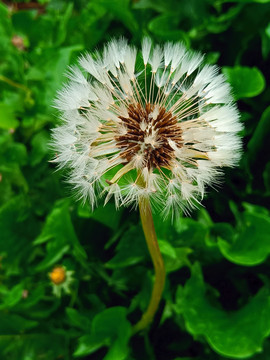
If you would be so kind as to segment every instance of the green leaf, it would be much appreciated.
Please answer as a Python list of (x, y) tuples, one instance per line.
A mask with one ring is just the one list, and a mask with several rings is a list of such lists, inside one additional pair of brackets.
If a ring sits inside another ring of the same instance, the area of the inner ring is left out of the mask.
[(78, 357), (88, 355), (93, 353), (98, 350), (102, 347), (108, 345), (108, 343), (107, 339), (100, 339), (96, 337), (93, 335), (86, 335), (79, 338), (79, 343), (77, 348), (75, 352), (74, 353), (74, 357)]
[(66, 313), (71, 324), (71, 325), (80, 329), (82, 329), (87, 332), (88, 332), (88, 329), (90, 329), (90, 322), (86, 315), (84, 315), (80, 312), (77, 310), (73, 308), (66, 307)]
[(83, 248), (80, 244), (73, 227), (70, 216), (68, 208), (69, 202), (65, 200), (63, 201), (59, 200), (56, 204), (54, 208), (51, 213), (47, 217), (45, 225), (41, 233), (37, 238), (33, 244), (38, 245), (47, 242), (46, 251), (47, 249), (47, 254), (43, 260), (39, 264), (36, 268), (37, 271), (41, 271), (50, 267), (60, 260), (63, 256), (71, 248), (74, 255), (79, 262), (85, 262), (86, 254)]
[(179, 270), (181, 267), (186, 266), (190, 267), (190, 262), (188, 258), (188, 256), (194, 251), (190, 248), (186, 247), (182, 247), (180, 248), (174, 248), (175, 257), (166, 256), (165, 254), (164, 258), (165, 268), (167, 273)]
[(144, 259), (147, 253), (147, 249), (145, 241), (144, 236), (140, 227), (136, 226), (132, 226), (124, 233), (119, 242), (116, 248), (116, 254), (110, 261), (106, 263), (106, 267), (111, 269), (115, 269), (130, 266), (136, 264)]
[(64, 336), (56, 334), (34, 333), (36, 334), (20, 334), (4, 336), (0, 336), (0, 355), (2, 359), (9, 359), (16, 360), (14, 359), (26, 360), (39, 359), (54, 360), (59, 358), (64, 360), (68, 359), (67, 350), (68, 352), (68, 339)]
[(268, 214), (266, 214), (266, 209), (262, 209), (265, 211), (258, 211), (258, 207), (254, 207), (250, 204), (246, 205), (247, 210), (241, 214), (241, 219), (237, 225), (237, 231), (233, 234), (235, 234), (229, 241), (219, 237), (218, 242), (218, 246), (222, 254), (230, 261), (240, 265), (253, 266), (262, 263), (268, 256), (270, 252), (270, 244), (269, 240), (270, 228), (270, 218)]
[(169, 14), (163, 14), (153, 19), (149, 24), (149, 30), (161, 40), (180, 41), (184, 42), (188, 46), (190, 42), (188, 37), (185, 32), (179, 29), (177, 29), (178, 25), (178, 18), (173, 15)]
[[(22, 283), (15, 285), (13, 288), (8, 291), (7, 289), (5, 294), (3, 294), (4, 298), (2, 302), (2, 304), (0, 304), (0, 309), (3, 310), (5, 309), (14, 307), (21, 299), (22, 301), (22, 296), (24, 287)], [(0, 295), (1, 293), (1, 288), (0, 290)]]
[[(23, 302), (22, 300), (16, 307), (16, 311), (17, 309), (21, 310), (19, 311), (24, 310), (28, 312), (29, 312), (30, 307), (32, 312), (32, 310), (34, 305), (35, 305), (41, 301), (42, 300), (44, 296), (45, 290), (44, 284), (37, 284), (35, 283), (31, 289), (30, 287), (26, 298), (23, 298)], [(22, 290), (26, 290), (25, 288)], [(21, 296), (22, 298), (22, 293)]]
[(110, 202), (103, 207), (101, 207), (101, 206), (96, 209), (93, 212), (88, 204), (82, 205), (81, 203), (78, 208), (78, 215), (83, 218), (89, 218), (93, 219), (110, 228), (114, 230), (118, 229), (122, 214), (123, 210), (123, 209), (116, 210), (115, 205), (114, 203)]
[(72, 14), (73, 7), (73, 3), (69, 2), (67, 5), (64, 13), (59, 14), (59, 22), (58, 31), (56, 31), (56, 36), (55, 45), (57, 46), (61, 45), (64, 41), (66, 37), (67, 33), (67, 24)]
[(270, 23), (268, 23), (268, 24), (264, 31), (261, 35), (262, 39), (262, 53), (264, 58), (267, 59), (268, 56), (270, 52)]
[(5, 163), (6, 161), (7, 165), (10, 165), (10, 163), (13, 163), (21, 166), (26, 164), (27, 162), (27, 150), (25, 145), (21, 143), (13, 142), (11, 142), (6, 149), (5, 153), (4, 151)]
[(162, 254), (164, 259), (165, 267), (167, 273), (178, 270), (179, 269), (184, 266), (190, 266), (190, 263), (188, 259), (188, 255), (192, 253), (191, 249), (187, 247), (173, 247), (169, 242), (162, 240), (158, 239), (158, 243)]
[[(53, 105), (53, 100), (56, 96), (56, 92), (60, 89), (64, 80), (64, 73), (70, 63), (71, 55), (75, 52), (81, 51), (83, 48), (83, 46), (78, 44), (72, 46), (55, 49), (46, 49), (42, 57), (39, 67), (44, 74), (43, 80), (44, 78), (46, 85), (44, 89), (43, 95), (40, 100), (43, 106), (48, 107), (50, 112)], [(45, 107), (44, 111), (47, 109)]]
[(122, 21), (125, 26), (135, 35), (138, 35), (139, 27), (139, 26), (133, 14), (130, 9), (130, 0), (94, 0), (93, 3), (97, 3), (97, 4), (102, 6), (108, 11), (121, 21)]
[(36, 327), (39, 323), (36, 321), (29, 320), (21, 316), (14, 314), (10, 314), (3, 311), (0, 311), (0, 335), (17, 334), (27, 330)]
[(4, 264), (6, 271), (12, 273), (20, 273), (19, 265), (26, 262), (28, 256), (32, 238), (34, 237), (37, 231), (37, 225), (34, 218), (31, 216), (29, 204), (24, 196), (18, 196), (13, 198), (3, 206), (0, 209), (0, 232), (1, 236), (0, 247), (0, 254), (5, 255)]
[(270, 106), (268, 106), (263, 113), (257, 125), (247, 146), (248, 150), (248, 154), (247, 155), (250, 163), (254, 164), (257, 160), (258, 162), (258, 156), (261, 154), (264, 158), (264, 151), (268, 150), (269, 143), (270, 121)]
[(134, 8), (137, 9), (152, 9), (158, 12), (171, 12), (174, 8), (175, 10), (175, 1), (173, 0), (169, 0), (165, 2), (163, 1), (165, 0), (139, 0), (134, 3)]
[(128, 354), (128, 341), (131, 334), (131, 326), (126, 317), (126, 309), (122, 307), (114, 307), (105, 310), (97, 315), (93, 320), (91, 330), (91, 334), (84, 336), (79, 339), (79, 344), (74, 354), (75, 357), (83, 356), (91, 354), (103, 346), (109, 346), (109, 350), (104, 359), (109, 360), (125, 360)]
[(228, 312), (215, 307), (209, 301), (206, 296), (206, 287), (199, 264), (195, 264), (192, 269), (192, 275), (183, 288), (179, 286), (176, 296), (176, 311), (184, 317), (186, 328), (194, 337), (203, 336), (211, 347), (217, 352), (225, 357), (240, 358), (245, 358), (262, 351), (262, 345), (264, 340), (270, 333), (270, 296), (269, 291), (266, 287), (260, 290), (255, 296), (251, 298), (248, 304), (236, 311)]
[(50, 137), (47, 131), (43, 130), (33, 136), (31, 141), (32, 149), (30, 156), (30, 166), (34, 166), (40, 163), (44, 157), (48, 154), (49, 148), (48, 144), (50, 139)]
[(172, 245), (166, 241), (162, 240), (158, 240), (159, 247), (162, 254), (165, 255), (166, 255), (174, 259), (177, 257), (176, 252)]
[(175, 222), (174, 227), (176, 234), (172, 240), (172, 245), (176, 248), (192, 248), (192, 253), (194, 258), (200, 259), (201, 262), (206, 263), (211, 263), (214, 261), (219, 261), (222, 256), (217, 248), (213, 243), (209, 241), (209, 236), (208, 236), (211, 219), (209, 218), (208, 214), (202, 212), (202, 217), (200, 221), (196, 221), (190, 218), (179, 217)]
[(16, 118), (14, 112), (13, 107), (10, 106), (4, 103), (0, 103), (0, 128), (5, 129), (14, 129), (18, 127), (19, 123), (19, 122)]
[(235, 99), (239, 99), (249, 97), (253, 97), (258, 95), (264, 90), (265, 86), (265, 80), (263, 75), (259, 69), (255, 67), (249, 67), (238, 66), (234, 67), (223, 67), (222, 71), (225, 75), (230, 83), (232, 87)]

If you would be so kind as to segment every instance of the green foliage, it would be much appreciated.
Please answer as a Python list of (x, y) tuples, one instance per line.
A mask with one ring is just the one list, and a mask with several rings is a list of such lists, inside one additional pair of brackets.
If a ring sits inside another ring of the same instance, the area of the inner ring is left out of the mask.
[(269, 233), (270, 235), (270, 218), (268, 213), (264, 207), (260, 212), (260, 207), (246, 204), (247, 210), (240, 214), (237, 225), (237, 231), (231, 231), (231, 236), (228, 240), (230, 241), (225, 240), (220, 237), (218, 239), (218, 245), (220, 250), (225, 258), (234, 263), (247, 266), (260, 264), (267, 258), (270, 252)]
[[(51, 0), (21, 1), (0, 3), (0, 36), (1, 40), (0, 63), (0, 358), (4, 360), (61, 359), (68, 360), (74, 358), (116, 360), (219, 360), (233, 358), (268, 359), (270, 355), (269, 291), (270, 177), (269, 138), (270, 134), (269, 79), (270, 35), (270, 0), (191, 1), (159, 0)], [(132, 336), (131, 326), (139, 320), (142, 311), (146, 309), (152, 289), (153, 269), (136, 211), (129, 209), (116, 211), (113, 202), (92, 211), (88, 205), (75, 201), (61, 171), (56, 172), (50, 143), (50, 131), (59, 121), (52, 102), (63, 82), (67, 66), (75, 63), (79, 54), (94, 50), (112, 37), (126, 36), (132, 44), (139, 45), (143, 35), (151, 36), (153, 42), (182, 41), (187, 47), (204, 52), (206, 63), (218, 64), (230, 83), (242, 115), (244, 147), (240, 167), (226, 172), (220, 192), (209, 190), (200, 208), (187, 217), (176, 218), (174, 222), (162, 220), (157, 210), (154, 220), (167, 273), (166, 285), (160, 308), (148, 334)], [(66, 280), (57, 286), (50, 277), (55, 266), (66, 270)], [(55, 296), (60, 285), (63, 289), (60, 297)]]
[(75, 357), (91, 354), (103, 346), (107, 346), (110, 348), (104, 359), (107, 360), (123, 360), (127, 358), (128, 354), (128, 341), (131, 334), (131, 325), (126, 319), (126, 308), (115, 307), (107, 309), (95, 316), (92, 322), (91, 331), (90, 335), (86, 335), (80, 338), (78, 347), (74, 353)]
[(270, 321), (269, 314), (270, 310), (269, 295), (269, 290), (267, 287), (263, 288), (243, 307), (236, 311), (227, 312), (221, 309), (217, 306), (212, 305), (206, 294), (206, 287), (204, 283), (200, 267), (197, 262), (192, 268), (191, 278), (186, 283), (183, 289), (179, 287), (176, 294), (176, 303), (175, 307), (178, 314), (182, 314), (185, 320), (185, 324), (189, 332), (195, 336), (203, 336), (214, 350), (222, 355), (235, 358), (245, 358), (250, 356), (257, 352), (262, 351), (262, 345), (264, 338), (268, 336), (270, 332)]
[(233, 68), (225, 67), (223, 69), (223, 73), (225, 74), (232, 86), (234, 95), (236, 99), (239, 99), (247, 97), (253, 97), (258, 95), (264, 90), (265, 86), (265, 81), (264, 77), (258, 68), (254, 67), (253, 68), (237, 66)]

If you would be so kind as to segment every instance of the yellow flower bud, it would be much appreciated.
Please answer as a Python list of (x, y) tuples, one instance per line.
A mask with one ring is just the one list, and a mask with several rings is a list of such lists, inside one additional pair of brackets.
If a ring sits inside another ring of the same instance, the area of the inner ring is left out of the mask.
[(57, 266), (57, 268), (56, 266), (50, 274), (49, 272), (49, 276), (52, 282), (56, 285), (62, 284), (65, 281), (66, 277), (66, 272), (65, 268), (61, 266)]

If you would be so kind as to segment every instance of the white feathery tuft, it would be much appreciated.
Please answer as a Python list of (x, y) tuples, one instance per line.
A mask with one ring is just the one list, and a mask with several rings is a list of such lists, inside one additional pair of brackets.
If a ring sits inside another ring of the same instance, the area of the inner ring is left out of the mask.
[(52, 146), (55, 151), (54, 161), (59, 168), (69, 167), (68, 183), (72, 185), (79, 198), (90, 203), (93, 209), (97, 204), (99, 198), (104, 196), (105, 204), (113, 198), (117, 208), (121, 206), (137, 206), (141, 198), (148, 198), (152, 206), (165, 216), (176, 216), (183, 211), (187, 213), (203, 200), (207, 187), (220, 184), (223, 166), (235, 167), (240, 159), (242, 145), (238, 133), (243, 129), (238, 111), (231, 95), (231, 89), (224, 76), (220, 74), (217, 66), (203, 65), (203, 57), (200, 53), (188, 51), (183, 44), (170, 42), (152, 47), (150, 38), (144, 38), (142, 44), (143, 72), (137, 57), (137, 49), (127, 43), (126, 38), (112, 39), (104, 48), (102, 54), (86, 54), (80, 57), (78, 66), (70, 66), (66, 74), (68, 82), (57, 95), (54, 106), (59, 110), (62, 123), (52, 131)]
[(146, 37), (144, 37), (142, 43), (142, 54), (145, 67), (146, 66), (148, 62), (152, 45), (151, 39)]

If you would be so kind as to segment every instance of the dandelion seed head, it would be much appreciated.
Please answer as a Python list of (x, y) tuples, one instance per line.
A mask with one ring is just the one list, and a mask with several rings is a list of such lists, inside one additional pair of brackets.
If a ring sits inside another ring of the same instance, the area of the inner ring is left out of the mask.
[(142, 43), (143, 72), (139, 66), (139, 58), (137, 48), (130, 46), (124, 38), (118, 40), (114, 39), (104, 46), (103, 52), (92, 55), (86, 54), (80, 57), (78, 67), (74, 66), (70, 67), (67, 73), (69, 81), (58, 94), (55, 105), (61, 113), (62, 124), (53, 130), (53, 146), (57, 155), (54, 160), (60, 168), (65, 167), (70, 168), (68, 180), (83, 201), (89, 201), (92, 207), (96, 206), (98, 197), (104, 197), (106, 204), (113, 196), (117, 208), (121, 206), (136, 206), (142, 197), (148, 197), (152, 205), (165, 215), (176, 214), (180, 211), (188, 211), (199, 204), (205, 193), (207, 186), (214, 186), (219, 183), (222, 166), (236, 166), (240, 157), (241, 141), (237, 133), (242, 130), (237, 108), (233, 103), (230, 87), (223, 75), (219, 74), (217, 66), (203, 65), (203, 55), (189, 51), (181, 44), (167, 43), (163, 46), (152, 46), (150, 38), (145, 38)]

